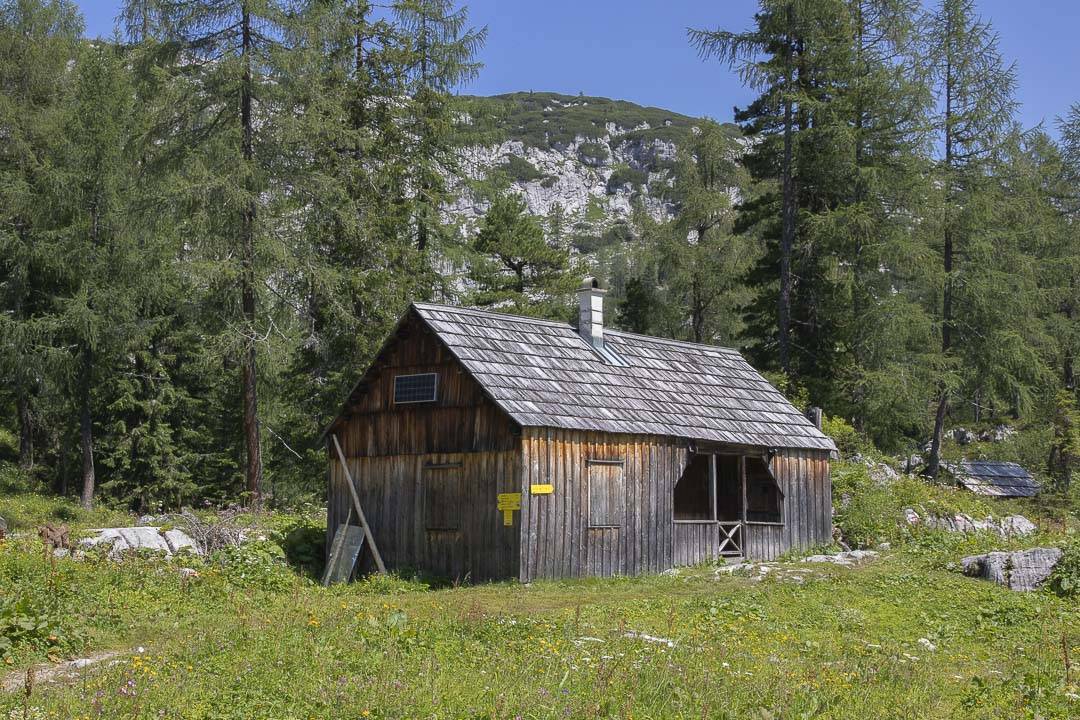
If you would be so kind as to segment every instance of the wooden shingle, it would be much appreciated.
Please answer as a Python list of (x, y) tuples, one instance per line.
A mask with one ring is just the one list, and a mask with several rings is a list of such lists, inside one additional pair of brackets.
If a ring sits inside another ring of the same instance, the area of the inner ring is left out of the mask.
[(498, 405), (522, 427), (544, 427), (628, 434), (658, 435), (769, 448), (799, 448), (834, 451), (836, 446), (734, 350), (632, 334), (604, 329), (605, 348), (622, 362), (616, 364), (599, 355), (569, 324), (476, 310), (417, 303), (412, 307)]

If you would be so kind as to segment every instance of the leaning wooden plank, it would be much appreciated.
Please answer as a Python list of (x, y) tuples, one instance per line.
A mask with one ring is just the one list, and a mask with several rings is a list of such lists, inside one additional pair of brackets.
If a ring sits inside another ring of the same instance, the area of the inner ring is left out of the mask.
[(379, 571), (385, 575), (386, 569), (360, 503), (347, 462), (336, 435), (332, 436), (337, 455), (341, 464), (357, 515)]

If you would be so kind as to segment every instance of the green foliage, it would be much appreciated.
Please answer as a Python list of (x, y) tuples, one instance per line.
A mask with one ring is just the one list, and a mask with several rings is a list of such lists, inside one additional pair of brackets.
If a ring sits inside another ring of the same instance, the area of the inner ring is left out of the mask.
[(608, 194), (614, 194), (625, 186), (630, 185), (632, 189), (636, 189), (646, 183), (649, 175), (644, 171), (630, 167), (626, 165), (619, 165), (613, 171), (607, 180), (606, 187)]
[[(462, 144), (482, 143), (487, 144), (507, 139), (520, 141), (529, 146), (541, 148), (569, 147), (577, 138), (599, 138), (608, 133), (609, 122), (615, 125), (617, 135), (645, 144), (657, 139), (679, 142), (686, 140), (699, 120), (663, 109), (640, 106), (630, 102), (590, 96), (573, 96), (544, 92), (520, 92), (488, 97), (466, 97), (473, 122), (458, 138)], [(726, 131), (733, 136), (739, 136), (738, 128), (726, 124)], [(650, 129), (632, 130), (647, 123)]]
[(871, 456), (876, 455), (876, 451), (871, 443), (849, 423), (844, 418), (822, 415), (822, 431), (834, 441), (842, 458), (850, 457), (856, 454), (860, 454), (864, 456)]
[(527, 160), (516, 155), (510, 155), (506, 163), (499, 167), (498, 172), (505, 174), (508, 179), (514, 182), (525, 183), (546, 177)]
[(840, 462), (832, 464), (832, 481), (835, 512), (834, 522), (850, 545), (861, 547), (872, 547), (882, 542), (898, 544), (909, 540), (914, 532), (928, 535), (932, 542), (941, 541), (947, 534), (942, 532), (911, 528), (903, 524), (903, 509), (911, 508), (921, 515), (929, 514), (942, 517), (964, 513), (980, 518), (1001, 512), (984, 499), (956, 488), (931, 484), (920, 478), (904, 476), (887, 484), (873, 480), (866, 465), (861, 462)]
[(577, 153), (582, 162), (593, 167), (598, 167), (604, 164), (607, 160), (610, 154), (606, 145), (597, 142), (587, 141), (578, 146)]
[(294, 587), (298, 581), (297, 576), (291, 571), (286, 563), (286, 553), (279, 544), (269, 541), (255, 541), (229, 547), (215, 553), (210, 560), (221, 569), (223, 577), (227, 583), (236, 587), (269, 591), (281, 591)]
[(537, 219), (527, 214), (524, 201), (515, 195), (505, 194), (495, 198), (470, 246), (474, 254), (469, 277), (476, 286), (469, 299), (473, 305), (507, 307), (518, 313), (556, 318), (569, 316), (570, 296), (578, 282), (567, 249), (552, 245), (545, 237), (543, 229)]
[(17, 650), (27, 648), (38, 651), (65, 652), (82, 645), (82, 638), (66, 629), (66, 620), (55, 598), (35, 597), (29, 594), (17, 594), (0, 598), (0, 661), (8, 657)]
[(1064, 554), (1057, 563), (1048, 581), (1048, 587), (1054, 592), (1062, 597), (1071, 598), (1080, 597), (1080, 543), (1074, 541), (1063, 548)]

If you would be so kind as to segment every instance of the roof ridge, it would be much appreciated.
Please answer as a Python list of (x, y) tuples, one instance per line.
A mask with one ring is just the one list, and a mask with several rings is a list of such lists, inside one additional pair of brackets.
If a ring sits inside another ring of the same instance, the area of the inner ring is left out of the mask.
[(737, 349), (724, 346), (701, 343), (665, 338), (604, 327), (604, 333), (642, 339), (677, 346), (716, 350), (742, 357), (741, 352)]
[(539, 325), (553, 326), (571, 330), (576, 333), (576, 329), (569, 323), (503, 312), (496, 310), (487, 310), (483, 309), (423, 302), (412, 302), (411, 306), (422, 309), (442, 310), (480, 316), (492, 316), (502, 319), (506, 319)]

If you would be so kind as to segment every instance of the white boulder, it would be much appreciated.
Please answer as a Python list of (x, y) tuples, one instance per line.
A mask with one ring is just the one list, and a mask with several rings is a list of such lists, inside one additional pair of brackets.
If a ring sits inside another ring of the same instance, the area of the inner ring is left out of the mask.
[(87, 548), (107, 545), (109, 558), (118, 559), (126, 552), (138, 550), (147, 550), (162, 553), (168, 557), (185, 550), (199, 555), (199, 550), (192, 538), (182, 531), (175, 529), (163, 530), (157, 527), (146, 526), (123, 528), (109, 528), (93, 530), (96, 535), (80, 541), (80, 545)]
[(1017, 591), (1033, 591), (1047, 579), (1064, 553), (1060, 548), (1035, 548), (1030, 550), (1011, 552), (995, 552), (962, 558), (961, 564), (964, 574), (989, 580)]

